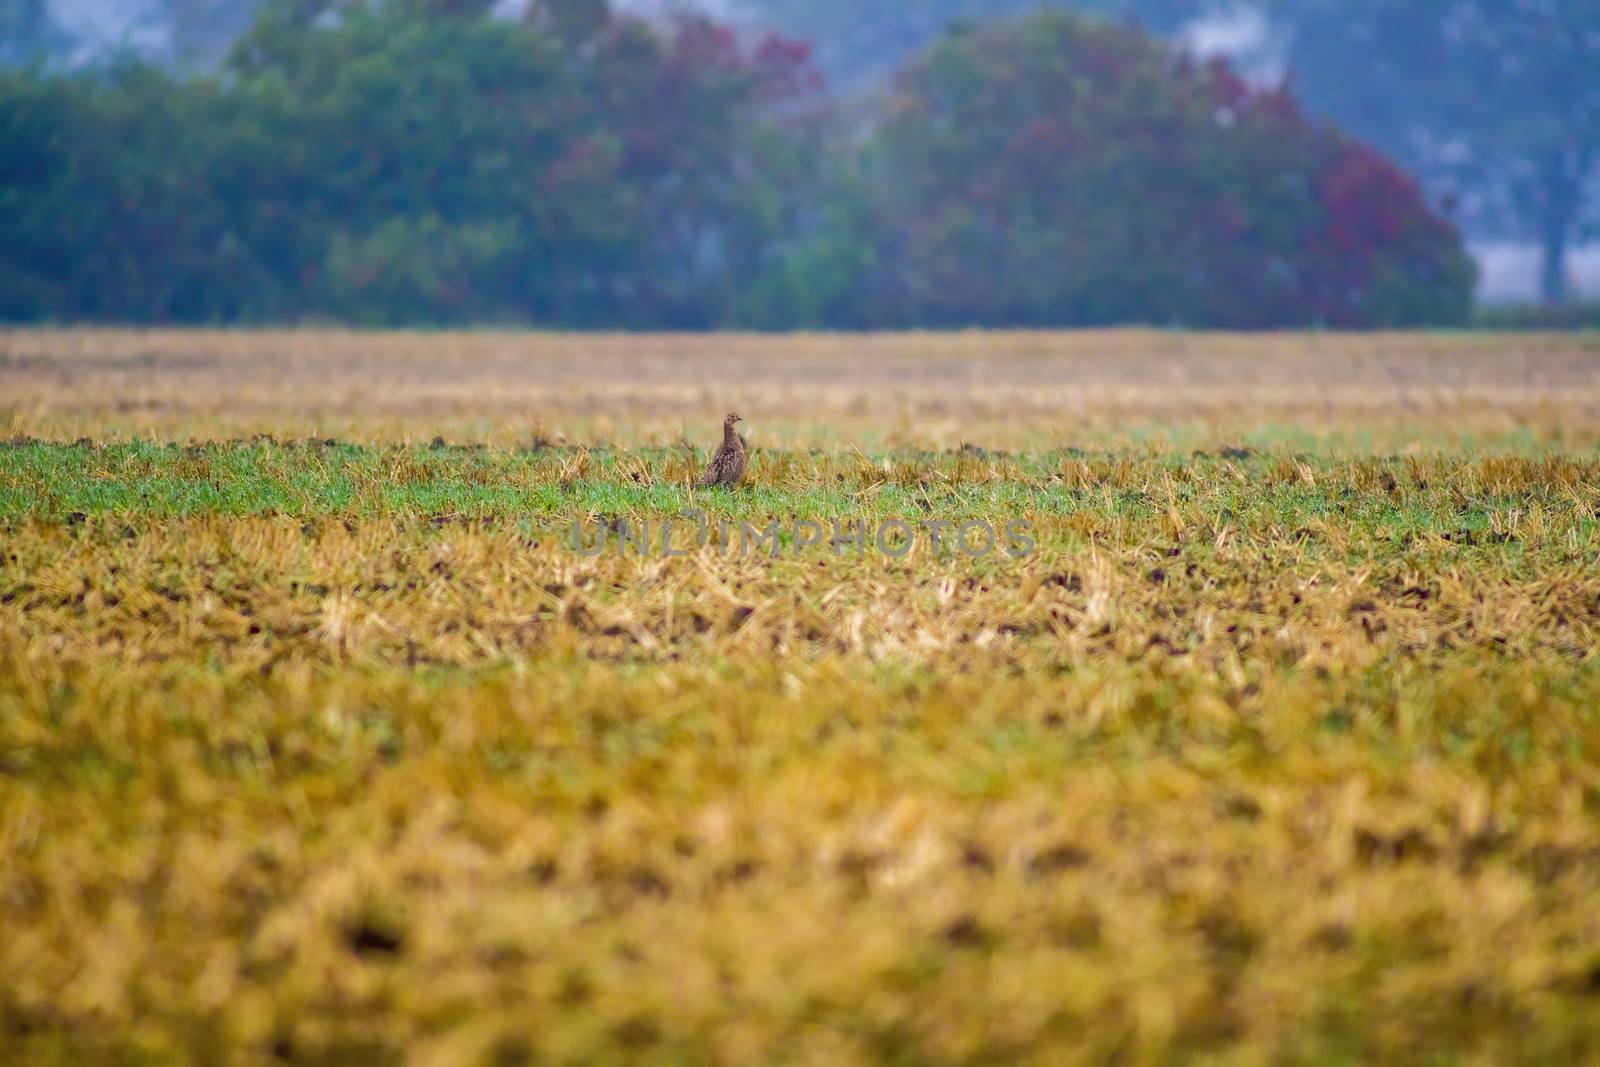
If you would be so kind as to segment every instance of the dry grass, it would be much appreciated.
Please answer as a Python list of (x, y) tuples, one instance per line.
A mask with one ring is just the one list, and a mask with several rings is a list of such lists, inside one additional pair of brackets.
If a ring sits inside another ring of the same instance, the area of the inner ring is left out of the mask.
[[(1581, 1062), (1600, 1054), (1600, 464), (1594, 345), (1571, 339), (1038, 337), (723, 339), (95, 334), (0, 336), (0, 380), (20, 439), (0, 450), (0, 1053), (7, 1062), (878, 1064)], [(571, 517), (655, 517), (692, 502), (746, 518), (1027, 517), (1040, 543), (1027, 558), (801, 554), (577, 557), (554, 536)], [(733, 496), (684, 489), (717, 435), (705, 369), (759, 345), (769, 354), (738, 405), (752, 421), (752, 485)], [(347, 435), (371, 445), (192, 441), (258, 431)]]
[(1569, 449), (1600, 443), (1600, 335), (1192, 335), (1156, 332), (759, 336), (649, 336), (478, 334), (39, 332), (0, 332), (0, 395), (15, 432), (71, 439), (80, 436), (228, 437), (262, 432), (398, 441), (416, 435), (505, 443), (539, 430), (630, 444), (671, 441), (715, 424), (730, 399), (765, 443), (950, 447), (974, 439), (1001, 448), (1114, 440), (1135, 428), (1234, 435), (1292, 427), (1305, 434), (1339, 434), (1357, 423), (1385, 448), (1436, 435), (1533, 433)]

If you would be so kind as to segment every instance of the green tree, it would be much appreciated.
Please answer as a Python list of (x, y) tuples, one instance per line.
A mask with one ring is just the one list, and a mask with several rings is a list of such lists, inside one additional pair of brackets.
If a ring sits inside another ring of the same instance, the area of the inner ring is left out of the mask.
[(231, 280), (246, 278), (225, 239), (228, 217), (207, 179), (211, 142), (194, 132), (214, 129), (216, 96), (208, 84), (180, 85), (150, 68), (129, 64), (92, 77), (14, 73), (0, 77), (0, 130), (8, 149), (0, 158), (0, 240), (0, 311), (9, 318), (74, 317), (117, 320), (198, 320), (227, 314)]
[[(235, 51), (227, 70), (252, 122), (269, 115), (273, 136), (259, 148), (289, 153), (238, 168), (242, 180), (272, 185), (236, 190), (229, 198), (307, 217), (309, 233), (326, 239), (324, 296), (336, 306), (360, 306), (363, 319), (430, 314), (450, 320), (491, 318), (571, 325), (712, 326), (731, 315), (733, 279), (752, 276), (769, 227), (780, 223), (786, 167), (806, 158), (791, 142), (805, 137), (806, 100), (813, 91), (806, 50), (773, 38), (746, 41), (703, 17), (656, 25), (616, 15), (596, 0), (549, 0), (529, 5), (520, 23), (490, 17), (486, 0), (397, 0), (381, 5), (340, 5), (294, 0), (272, 6)], [(253, 232), (267, 242), (280, 220), (268, 217)]]
[(8, 281), (0, 313), (9, 318), (219, 319), (232, 321), (327, 316), (374, 323), (500, 321), (576, 326), (709, 327), (732, 321), (742, 287), (781, 267), (781, 234), (812, 199), (821, 127), (807, 49), (777, 38), (744, 39), (701, 17), (657, 25), (617, 15), (599, 0), (540, 0), (516, 23), (492, 16), (487, 0), (388, 0), (380, 4), (272, 0), (217, 74), (176, 78), (137, 63), (68, 76), (25, 71), (0, 80), (0, 129), (9, 136), (0, 181), (0, 276)]

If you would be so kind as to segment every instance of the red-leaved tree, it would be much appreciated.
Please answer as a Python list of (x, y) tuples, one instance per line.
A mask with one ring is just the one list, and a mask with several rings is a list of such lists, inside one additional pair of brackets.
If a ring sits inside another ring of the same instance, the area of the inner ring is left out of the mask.
[(941, 325), (1061, 325), (1130, 322), (1245, 328), (1300, 325), (1361, 327), (1458, 322), (1469, 309), (1475, 271), (1453, 226), (1429, 209), (1414, 181), (1373, 151), (1307, 119), (1284, 88), (1253, 89), (1221, 62), (1200, 63), (1131, 29), (1053, 12), (948, 37), (901, 71), (868, 152), (881, 254), (870, 288), (878, 323)]

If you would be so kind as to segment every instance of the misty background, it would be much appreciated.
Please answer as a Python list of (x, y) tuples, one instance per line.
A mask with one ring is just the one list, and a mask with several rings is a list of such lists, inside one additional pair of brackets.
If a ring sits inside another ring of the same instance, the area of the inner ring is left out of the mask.
[[(1478, 264), (1476, 287), (1480, 301), (1561, 303), (1600, 296), (1600, 46), (1599, 0), (1060, 0), (1042, 6), (1071, 9), (1141, 28), (1199, 57), (1224, 56), (1241, 77), (1264, 91), (1286, 85), (1316, 122), (1326, 121), (1377, 149), (1418, 179), (1429, 208), (1461, 229)], [(1039, 9), (1041, 0), (616, 0), (612, 7), (653, 19), (693, 10), (752, 35), (773, 29), (812, 46), (814, 62), (845, 121), (887, 93), (904, 67), (940, 39)], [(43, 72), (94, 72), (136, 59), (184, 78), (216, 72), (271, 0), (0, 0), (0, 65)], [(508, 22), (527, 17), (531, 0), (499, 0), (492, 14)]]

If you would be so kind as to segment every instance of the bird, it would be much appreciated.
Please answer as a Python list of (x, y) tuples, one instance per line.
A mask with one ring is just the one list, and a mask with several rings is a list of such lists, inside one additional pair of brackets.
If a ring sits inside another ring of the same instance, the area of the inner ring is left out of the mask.
[(747, 466), (747, 452), (745, 438), (734, 429), (736, 423), (743, 421), (741, 416), (735, 413), (728, 413), (723, 421), (723, 440), (698, 484), (702, 488), (715, 486), (734, 487), (742, 480)]

